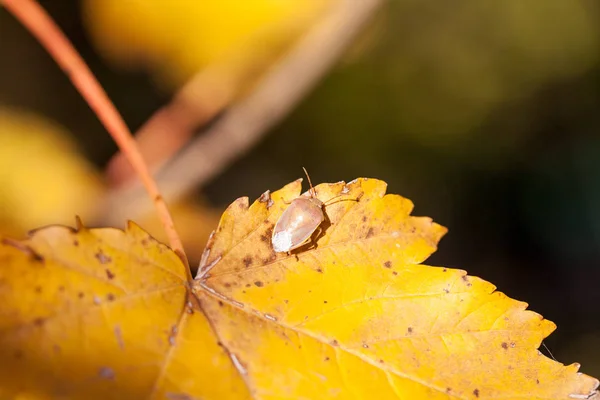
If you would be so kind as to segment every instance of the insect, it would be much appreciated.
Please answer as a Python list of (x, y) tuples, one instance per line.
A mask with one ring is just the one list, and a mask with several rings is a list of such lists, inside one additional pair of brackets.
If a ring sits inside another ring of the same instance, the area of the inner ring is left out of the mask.
[[(275, 252), (288, 252), (305, 244), (325, 219), (324, 209), (327, 205), (316, 197), (316, 192), (313, 186), (307, 171), (303, 168), (310, 184), (309, 197), (299, 197), (294, 199), (278, 220), (273, 230), (272, 241), (273, 248)], [(337, 198), (337, 196), (329, 200)], [(351, 199), (357, 201), (359, 199)]]

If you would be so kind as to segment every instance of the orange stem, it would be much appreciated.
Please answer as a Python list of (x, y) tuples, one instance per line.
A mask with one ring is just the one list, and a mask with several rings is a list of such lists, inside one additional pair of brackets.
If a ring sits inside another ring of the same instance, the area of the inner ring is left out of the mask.
[(181, 241), (174, 227), (173, 220), (153, 178), (150, 173), (130, 131), (115, 107), (82, 58), (59, 28), (41, 6), (34, 0), (0, 0), (11, 13), (18, 19), (45, 48), (64, 71), (82, 96), (88, 103), (127, 158), (141, 180), (153, 202), (160, 219), (168, 236), (171, 247), (186, 261)]

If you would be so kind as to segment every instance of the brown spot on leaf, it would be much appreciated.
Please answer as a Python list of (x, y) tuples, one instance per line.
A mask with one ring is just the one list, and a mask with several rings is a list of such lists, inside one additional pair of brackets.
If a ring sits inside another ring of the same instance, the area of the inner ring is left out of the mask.
[(501, 345), (502, 348), (506, 350), (507, 348), (508, 350), (508, 344), (505, 342), (504, 341)]
[(443, 268), (442, 272), (447, 272), (447, 268)]
[(371, 238), (374, 234), (374, 232), (373, 228), (369, 228), (369, 229), (366, 235), (366, 239), (367, 239)]
[(334, 339), (334, 340), (331, 341), (331, 345), (333, 346), (337, 346), (339, 345), (338, 341)]
[(107, 269), (105, 271), (108, 279), (111, 280), (115, 278), (115, 275), (111, 270)]
[(473, 392), (473, 394), (476, 395), (474, 396), (478, 398), (479, 396), (479, 390), (477, 389), (476, 388)]
[(254, 284), (255, 286), (259, 287), (263, 287), (264, 283), (263, 285), (263, 282), (259, 281), (255, 281)]
[(264, 234), (260, 236), (260, 240), (263, 242), (269, 242), (269, 236), (266, 234)]
[(413, 332), (413, 328), (409, 326), (407, 329), (408, 333), (411, 334)]
[(45, 323), (45, 319), (43, 318), (36, 318), (33, 320), (33, 324), (36, 326), (41, 327)]
[(79, 246), (79, 242), (78, 240), (74, 240), (73, 243), (74, 246), (77, 247)]
[(224, 303), (222, 301), (218, 301), (219, 306), (222, 307), (224, 306)]
[(264, 234), (268, 239), (272, 237), (273, 234), (274, 224), (271, 223), (267, 220), (265, 220), (264, 223), (269, 225), (265, 228)]
[(392, 265), (391, 261), (387, 261), (384, 263), (384, 267), (389, 268), (393, 267), (392, 266)]
[(81, 299), (84, 297), (84, 293), (83, 292), (79, 292), (78, 294), (78, 298)]
[[(271, 199), (270, 193), (268, 190), (262, 194), (259, 198), (259, 202), (264, 203), (269, 203)], [(270, 205), (266, 206), (269, 207), (270, 207)]]
[(329, 357), (325, 357), (324, 360), (324, 361), (328, 361), (331, 359)]
[(394, 274), (392, 275), (397, 275), (399, 274), (395, 271), (391, 272)]
[(21, 359), (23, 356), (23, 351), (21, 350), (15, 350), (15, 352), (13, 354), (14, 358), (19, 359)]
[(316, 271), (320, 273), (323, 273), (323, 270), (320, 268), (319, 267)]
[(99, 250), (98, 253), (95, 254), (95, 256), (101, 264), (106, 264), (111, 262), (112, 260), (111, 258), (103, 253), (102, 250)]
[(324, 304), (327, 304), (328, 303), (325, 299), (324, 302)]
[(269, 264), (270, 263), (274, 261), (277, 257), (277, 256), (274, 252), (268, 257), (263, 259), (262, 261), (263, 265)]
[(41, 293), (42, 291), (42, 287), (38, 285), (39, 286), (36, 286), (34, 290), (35, 290), (36, 293)]
[(226, 288), (230, 288), (231, 287), (231, 283), (227, 282), (225, 282), (224, 285)]
[(247, 255), (247, 256), (242, 259), (244, 260), (242, 260), (246, 268), (250, 267), (252, 265), (253, 261), (252, 257), (249, 255)]
[(58, 288), (59, 292), (63, 292), (65, 291), (65, 287), (62, 285), (61, 284)]
[(362, 222), (365, 223), (367, 222), (367, 217), (365, 216), (362, 217)]
[(381, 359), (377, 360), (380, 361), (378, 362), (382, 364), (385, 362)]
[(115, 295), (111, 293), (107, 294), (107, 300), (110, 301), (114, 301), (115, 299)]

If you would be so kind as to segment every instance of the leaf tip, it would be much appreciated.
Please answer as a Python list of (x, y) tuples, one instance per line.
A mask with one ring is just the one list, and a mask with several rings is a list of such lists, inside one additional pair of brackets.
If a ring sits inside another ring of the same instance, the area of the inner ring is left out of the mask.
[(136, 237), (142, 237), (156, 241), (156, 239), (145, 230), (138, 224), (135, 222), (131, 220), (127, 220), (125, 229), (121, 231), (125, 232), (123, 233), (131, 234)]
[(449, 232), (448, 228), (432, 221), (432, 230), (433, 230), (436, 242), (438, 242)]

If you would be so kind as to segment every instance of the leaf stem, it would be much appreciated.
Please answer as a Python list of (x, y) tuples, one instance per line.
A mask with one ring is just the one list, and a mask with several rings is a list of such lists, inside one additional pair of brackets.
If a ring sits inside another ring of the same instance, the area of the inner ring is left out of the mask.
[(84, 61), (57, 25), (41, 6), (34, 0), (0, 0), (4, 5), (28, 30), (50, 54), (67, 75), (73, 84), (95, 113), (127, 158), (136, 172), (153, 202), (159, 217), (168, 236), (170, 245), (183, 259), (187, 263), (181, 240), (176, 232), (172, 218), (153, 178), (150, 173), (130, 131), (115, 107)]

